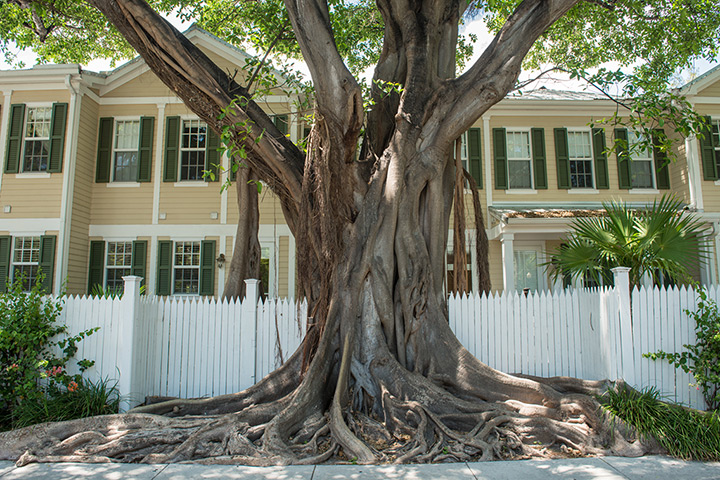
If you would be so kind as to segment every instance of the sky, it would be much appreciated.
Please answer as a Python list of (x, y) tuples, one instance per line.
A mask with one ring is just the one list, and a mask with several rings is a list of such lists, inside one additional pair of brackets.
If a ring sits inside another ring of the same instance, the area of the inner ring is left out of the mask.
[[(589, 90), (589, 86), (581, 81), (569, 79), (566, 75), (558, 74), (547, 75), (525, 88), (528, 90), (543, 87), (554, 89), (578, 91)], [(479, 18), (468, 22), (462, 27), (461, 32), (467, 34), (474, 34), (478, 37), (474, 47), (474, 53), (467, 65), (470, 66), (476, 60), (491, 41), (493, 37), (488, 31), (482, 19)], [(680, 73), (682, 79), (684, 83), (720, 64), (720, 60), (714, 63), (703, 60), (697, 60), (693, 67)], [(88, 70), (96, 72), (110, 70), (110, 59), (95, 59), (83, 67)], [(24, 51), (18, 53), (18, 59), (24, 62), (27, 69), (36, 63), (36, 55), (31, 51)], [(166, 17), (175, 27), (182, 31), (188, 28), (191, 23), (182, 21), (176, 16), (171, 15)], [(309, 77), (309, 72), (306, 66), (301, 62), (294, 62), (297, 69), (307, 77)], [(0, 58), (0, 70), (13, 68)], [(522, 72), (520, 80), (533, 77), (533, 72)], [(372, 71), (367, 71), (362, 75), (368, 80), (372, 78)], [(607, 64), (606, 68), (614, 68), (618, 65)], [(247, 52), (253, 54), (256, 52)]]

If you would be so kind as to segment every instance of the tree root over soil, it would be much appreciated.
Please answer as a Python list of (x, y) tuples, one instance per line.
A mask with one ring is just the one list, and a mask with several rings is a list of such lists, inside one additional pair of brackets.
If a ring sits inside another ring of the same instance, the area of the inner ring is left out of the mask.
[[(632, 456), (658, 452), (658, 446), (644, 441), (618, 419), (611, 421), (594, 397), (604, 389), (617, 387), (607, 382), (590, 382), (562, 377), (548, 379), (515, 377), (496, 372), (475, 360), (460, 368), (492, 373), (485, 384), (502, 384), (517, 395), (504, 400), (478, 400), (484, 389), (469, 390), (460, 395), (425, 376), (404, 369), (390, 357), (376, 359), (370, 370), (379, 387), (378, 411), (351, 407), (352, 389), (347, 387), (351, 362), (348, 348), (344, 348), (334, 391), (329, 397), (317, 380), (333, 370), (313, 371), (312, 365), (300, 384), (299, 353), (281, 368), (244, 392), (206, 399), (177, 400), (139, 407), (128, 413), (38, 425), (0, 434), (0, 459), (16, 461), (18, 466), (34, 462), (106, 462), (239, 464), (258, 465), (337, 463), (408, 463), (474, 461), (536, 457), (570, 457), (601, 454)], [(518, 395), (524, 388), (526, 395)]]

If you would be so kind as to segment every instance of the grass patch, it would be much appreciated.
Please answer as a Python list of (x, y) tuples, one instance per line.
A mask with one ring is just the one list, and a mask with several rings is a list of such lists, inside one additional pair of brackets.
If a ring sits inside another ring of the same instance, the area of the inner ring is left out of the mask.
[(673, 456), (687, 460), (720, 461), (720, 418), (717, 412), (704, 412), (661, 401), (657, 390), (653, 388), (638, 392), (625, 386), (617, 390), (609, 390), (602, 400), (603, 406), (609, 412), (635, 428), (639, 434), (645, 437), (651, 436)]

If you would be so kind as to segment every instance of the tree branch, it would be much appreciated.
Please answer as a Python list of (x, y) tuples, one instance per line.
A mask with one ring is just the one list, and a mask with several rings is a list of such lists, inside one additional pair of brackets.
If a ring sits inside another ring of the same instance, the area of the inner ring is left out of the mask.
[(537, 39), (556, 21), (581, 0), (524, 0), (516, 9), (481, 56), (466, 73), (456, 79), (446, 82), (429, 105), (427, 110), (431, 120), (428, 124), (429, 129), (441, 124), (436, 139), (454, 140), (478, 118), (493, 105), (503, 99), (516, 83), (520, 73), (523, 59)]
[(304, 58), (310, 71), (316, 93), (315, 97), (319, 113), (326, 119), (332, 119), (345, 130), (344, 135), (355, 135), (360, 129), (363, 117), (362, 98), (360, 86), (345, 64), (338, 51), (331, 26), (328, 5), (325, 0), (285, 0), (285, 5)]

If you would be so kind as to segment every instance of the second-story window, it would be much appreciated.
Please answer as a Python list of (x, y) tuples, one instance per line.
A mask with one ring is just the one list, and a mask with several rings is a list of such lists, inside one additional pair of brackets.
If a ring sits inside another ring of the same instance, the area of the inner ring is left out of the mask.
[(52, 107), (28, 107), (26, 113), (25, 129), (24, 133), (22, 170), (26, 172), (45, 172), (48, 168), (48, 162), (50, 155), (50, 136), (52, 112)]
[(137, 181), (138, 170), (138, 149), (140, 122), (139, 120), (116, 120), (115, 125), (115, 131), (113, 147), (114, 170), (113, 177), (113, 181), (125, 182), (130, 181), (134, 182)]
[(207, 136), (207, 127), (206, 123), (199, 120), (183, 120), (182, 129), (180, 164), (180, 180), (203, 180), (203, 173), (205, 169), (206, 140)]
[(506, 134), (507, 142), (507, 153), (508, 187), (512, 189), (531, 189), (533, 184), (532, 159), (530, 140), (530, 132), (526, 131), (514, 131), (508, 130)]
[(633, 131), (628, 131), (628, 145), (630, 152), (631, 163), (630, 167), (631, 183), (631, 188), (646, 188), (650, 189), (655, 188), (654, 182), (653, 155), (652, 150), (648, 148), (644, 148), (640, 144), (645, 140), (642, 136)]
[(567, 134), (568, 142), (568, 153), (570, 180), (570, 184), (571, 188), (593, 188), (592, 159), (592, 148), (590, 135), (590, 131), (576, 131), (568, 130)]
[(122, 277), (130, 275), (132, 263), (132, 250), (133, 244), (130, 240), (129, 242), (108, 242), (106, 270), (106, 287), (108, 291), (121, 292), (124, 290), (124, 282)]

